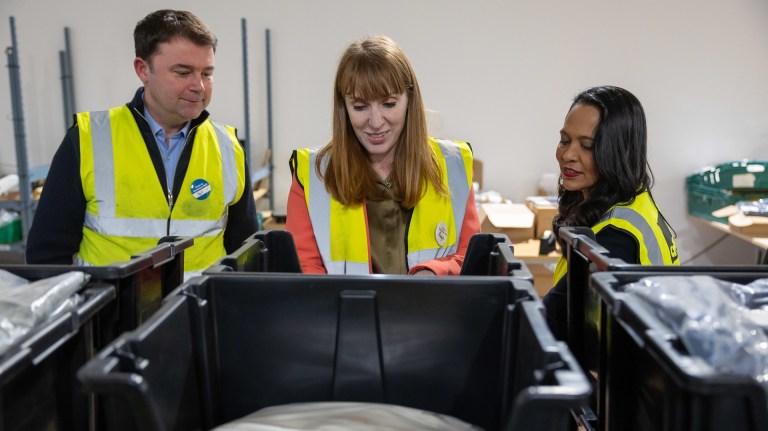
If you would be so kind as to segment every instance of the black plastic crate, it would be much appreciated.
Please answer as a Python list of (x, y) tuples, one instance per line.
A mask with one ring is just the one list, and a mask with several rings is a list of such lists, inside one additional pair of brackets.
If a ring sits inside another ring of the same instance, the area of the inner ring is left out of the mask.
[[(268, 272), (302, 273), (301, 267), (292, 236), (289, 232), (282, 230), (267, 230), (258, 232), (246, 240), (240, 248), (231, 254), (224, 257), (203, 272), (206, 274), (215, 274), (223, 272), (255, 273)], [(477, 233), (471, 237), (460, 275), (487, 275), (510, 276), (533, 281), (533, 277), (525, 264), (514, 257), (514, 248), (506, 234)]]
[(263, 230), (254, 234), (243, 242), (242, 246), (232, 253), (222, 258), (203, 273), (236, 272), (275, 272), (298, 273), (302, 272), (301, 266), (292, 236), (287, 230)]
[(0, 269), (4, 270), (31, 281), (55, 276), (70, 271), (81, 271), (90, 275), (92, 281), (101, 281), (115, 286), (118, 299), (100, 312), (94, 329), (95, 343), (97, 349), (102, 347), (124, 332), (135, 328), (159, 308), (162, 298), (182, 283), (184, 274), (184, 250), (193, 245), (193, 239), (187, 238), (163, 243), (124, 262), (118, 262), (105, 266), (39, 265), (18, 264), (0, 265)]
[(595, 386), (594, 399), (592, 405), (598, 418), (602, 419), (605, 413), (606, 386), (600, 376), (608, 372), (606, 360), (600, 353), (602, 347), (610, 343), (607, 312), (598, 293), (591, 285), (591, 275), (600, 272), (641, 272), (651, 276), (658, 273), (677, 274), (720, 274), (737, 273), (757, 275), (768, 271), (768, 267), (759, 265), (705, 266), (682, 266), (678, 265), (662, 266), (653, 266), (627, 263), (620, 259), (611, 257), (609, 251), (597, 243), (591, 229), (580, 227), (569, 227), (560, 229), (559, 235), (566, 245), (565, 255), (568, 260), (568, 346)]
[(97, 282), (89, 282), (80, 292), (84, 301), (72, 311), (59, 315), (31, 331), (11, 346), (0, 357), (0, 429), (7, 431), (49, 430), (85, 430), (92, 427), (94, 419), (92, 398), (81, 392), (75, 376), (76, 371), (93, 356), (94, 348), (93, 332), (95, 317), (115, 300), (115, 289), (113, 285)]
[(471, 237), (461, 270), (461, 275), (512, 276), (533, 282), (533, 276), (523, 261), (515, 258), (513, 245), (506, 234), (492, 233), (477, 233)]
[(160, 311), (136, 330), (120, 337), (77, 373), (85, 388), (100, 395), (108, 406), (109, 430), (159, 430), (208, 428), (236, 419), (264, 407), (295, 402), (328, 401), (360, 401), (392, 403), (451, 415), (489, 430), (530, 429), (566, 430), (575, 424), (570, 410), (585, 405), (591, 388), (563, 342), (556, 342), (545, 324), (542, 305), (528, 281), (507, 277), (320, 276), (264, 273), (247, 276), (222, 274), (194, 278), (179, 289), (180, 294), (168, 298)]
[[(592, 289), (596, 291), (600, 301), (605, 341), (600, 344), (600, 377), (604, 391), (600, 424), (602, 430), (620, 430), (705, 431), (726, 429), (753, 431), (768, 429), (768, 397), (762, 386), (752, 378), (716, 373), (697, 364), (686, 351), (678, 336), (648, 311), (638, 298), (624, 292), (626, 285), (652, 275), (683, 275), (678, 272), (603, 272), (592, 275)], [(727, 272), (695, 272), (688, 275), (709, 275), (719, 279), (742, 284), (747, 284), (759, 278), (768, 278), (768, 271), (761, 273)]]
[(596, 351), (599, 340), (599, 335), (605, 332), (600, 326), (600, 318), (599, 299), (596, 292), (590, 288), (590, 276), (596, 272), (633, 272), (694, 274), (703, 273), (743, 273), (758, 274), (768, 271), (768, 266), (760, 265), (698, 266), (674, 265), (652, 265), (630, 264), (611, 256), (609, 251), (596, 242), (594, 234), (590, 228), (576, 227), (561, 228), (559, 235), (565, 244), (565, 253), (568, 263), (567, 283), (568, 287), (568, 343), (571, 350), (585, 369), (596, 372)]

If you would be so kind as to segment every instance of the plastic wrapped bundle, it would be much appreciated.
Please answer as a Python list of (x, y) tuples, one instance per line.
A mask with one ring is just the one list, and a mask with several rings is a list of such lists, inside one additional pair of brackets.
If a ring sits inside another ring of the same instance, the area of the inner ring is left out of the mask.
[(745, 300), (745, 290), (736, 285), (707, 276), (660, 276), (647, 277), (626, 286), (626, 292), (636, 295), (649, 305), (653, 313), (679, 335), (681, 340), (691, 355), (702, 359), (718, 372), (751, 376), (768, 388), (768, 337), (762, 328), (751, 319), (745, 308), (735, 301), (732, 296), (738, 297), (740, 292)]
[(756, 201), (743, 201), (737, 202), (735, 206), (740, 210), (743, 214), (753, 216), (768, 216), (768, 199), (760, 199)]
[(14, 274), (4, 270), (0, 270), (0, 293), (4, 289), (16, 287), (22, 285), (30, 283), (25, 279)]
[(742, 306), (742, 312), (747, 314), (749, 318), (764, 329), (768, 333), (768, 278), (764, 278), (755, 280), (747, 285), (743, 285), (734, 283), (724, 287), (728, 293), (738, 304)]
[(409, 431), (413, 430), (428, 431), (482, 431), (482, 429), (449, 416), (412, 408), (395, 405), (372, 403), (348, 402), (315, 402), (313, 403), (299, 403), (268, 407), (237, 420), (215, 428), (215, 431), (288, 431), (311, 430), (344, 431)]
[(30, 331), (53, 317), (69, 310), (76, 306), (80, 299), (76, 294), (87, 282), (90, 276), (82, 272), (72, 271), (53, 277), (39, 280), (29, 284), (0, 285), (0, 354), (4, 353), (10, 346)]

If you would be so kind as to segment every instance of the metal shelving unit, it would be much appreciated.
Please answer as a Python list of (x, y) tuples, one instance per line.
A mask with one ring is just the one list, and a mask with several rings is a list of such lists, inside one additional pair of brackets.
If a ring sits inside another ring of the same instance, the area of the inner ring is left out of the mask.
[(262, 213), (271, 215), (274, 208), (273, 163), (273, 133), (272, 110), (271, 71), (271, 50), (270, 29), (265, 29), (265, 57), (266, 65), (265, 74), (266, 82), (267, 112), (267, 148), (261, 166), (254, 168), (253, 160), (251, 154), (250, 107), (249, 96), (248, 54), (247, 23), (246, 19), (242, 17), (241, 21), (243, 65), (245, 126), (245, 138), (242, 142), (244, 147), (247, 159), (251, 168), (250, 176), (254, 197), (257, 202), (265, 197), (268, 201), (268, 210)]
[[(9, 19), (12, 42), (12, 46), (6, 48), (7, 65), (9, 72), (17, 170), (19, 181), (20, 200), (0, 201), (0, 209), (12, 210), (19, 213), (22, 225), (22, 240), (12, 244), (0, 244), (0, 252), (11, 252), (24, 253), (27, 234), (31, 226), (37, 203), (32, 196), (32, 183), (47, 177), (49, 165), (40, 166), (31, 169), (28, 162), (22, 97), (19, 59), (18, 54), (19, 50), (16, 35), (15, 19), (12, 15)], [(65, 44), (65, 50), (59, 52), (64, 106), (65, 130), (75, 114), (74, 92), (71, 59), (69, 28), (65, 26), (64, 30)]]
[(17, 169), (19, 180), (20, 201), (0, 201), (0, 208), (12, 209), (20, 214), (22, 226), (22, 240), (16, 243), (8, 244), (0, 244), (0, 251), (7, 251), (24, 252), (26, 237), (32, 222), (35, 204), (32, 199), (32, 194), (27, 152), (20, 78), (20, 70), (18, 56), (18, 45), (16, 35), (15, 20), (12, 15), (9, 19), (12, 45), (6, 48), (7, 66), (9, 70), (10, 86)]

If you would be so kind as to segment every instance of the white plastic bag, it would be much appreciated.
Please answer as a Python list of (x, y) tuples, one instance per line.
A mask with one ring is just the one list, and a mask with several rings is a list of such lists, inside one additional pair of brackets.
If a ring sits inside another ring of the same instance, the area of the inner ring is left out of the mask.
[(0, 293), (3, 289), (16, 287), (24, 284), (28, 284), (29, 281), (12, 273), (5, 270), (0, 270)]
[(39, 280), (32, 283), (10, 286), (1, 286), (0, 291), (0, 354), (4, 353), (11, 345), (33, 329), (47, 321), (52, 317), (72, 309), (79, 302), (79, 298), (76, 294), (87, 282), (90, 276), (80, 271), (72, 271), (57, 276)]
[(691, 355), (700, 358), (718, 372), (751, 376), (768, 388), (768, 337), (762, 328), (749, 317), (748, 310), (733, 299), (732, 295), (736, 296), (733, 284), (708, 276), (664, 276), (646, 277), (625, 287), (625, 291), (635, 295), (648, 304), (654, 314), (680, 336), (681, 341)]
[(242, 418), (217, 427), (214, 431), (295, 431), (312, 430), (335, 431), (483, 431), (477, 427), (449, 416), (412, 408), (387, 404), (348, 402), (309, 402), (268, 407)]

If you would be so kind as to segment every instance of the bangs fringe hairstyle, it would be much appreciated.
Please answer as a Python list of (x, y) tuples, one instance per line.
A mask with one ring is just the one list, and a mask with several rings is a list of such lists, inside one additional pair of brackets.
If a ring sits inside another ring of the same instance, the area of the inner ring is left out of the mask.
[(367, 101), (380, 100), (395, 94), (408, 93), (408, 103), (404, 126), (395, 148), (391, 177), (398, 200), (403, 207), (413, 208), (423, 195), (429, 181), (442, 195), (447, 195), (438, 161), (429, 144), (424, 107), (418, 83), (411, 65), (403, 51), (388, 36), (374, 36), (355, 41), (347, 48), (340, 61), (336, 74), (334, 92), (333, 139), (318, 152), (315, 169), (322, 179), (329, 194), (345, 206), (360, 204), (367, 198), (383, 196), (377, 185), (377, 176), (370, 164), (367, 153), (356, 137), (346, 110), (345, 97), (350, 96)]
[(589, 198), (585, 200), (582, 191), (567, 191), (562, 184), (562, 177), (558, 188), (559, 204), (559, 213), (552, 222), (556, 236), (561, 226), (593, 226), (606, 211), (618, 204), (631, 204), (639, 193), (650, 190), (654, 181), (652, 172), (647, 160), (647, 129), (644, 111), (638, 99), (628, 91), (622, 88), (611, 86), (603, 86), (588, 89), (576, 96), (570, 109), (577, 105), (589, 105), (595, 107), (600, 113), (600, 119), (595, 131), (593, 152), (595, 165), (598, 173), (598, 180), (589, 190)]

